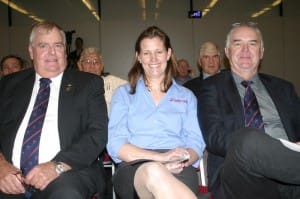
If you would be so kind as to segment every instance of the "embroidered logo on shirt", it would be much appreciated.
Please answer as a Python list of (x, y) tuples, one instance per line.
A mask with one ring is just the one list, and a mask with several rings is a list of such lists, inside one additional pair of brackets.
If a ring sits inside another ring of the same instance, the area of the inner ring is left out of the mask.
[(183, 99), (179, 99), (172, 98), (171, 97), (169, 101), (172, 102), (183, 103), (187, 103), (187, 100)]

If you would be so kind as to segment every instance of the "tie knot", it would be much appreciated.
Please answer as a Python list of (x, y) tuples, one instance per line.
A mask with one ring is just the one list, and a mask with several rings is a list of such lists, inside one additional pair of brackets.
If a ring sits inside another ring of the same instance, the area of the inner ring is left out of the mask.
[(247, 81), (245, 80), (240, 83), (246, 88), (250, 86), (253, 82), (254, 81)]
[(50, 84), (51, 82), (52, 81), (48, 78), (40, 78), (40, 86), (46, 86)]

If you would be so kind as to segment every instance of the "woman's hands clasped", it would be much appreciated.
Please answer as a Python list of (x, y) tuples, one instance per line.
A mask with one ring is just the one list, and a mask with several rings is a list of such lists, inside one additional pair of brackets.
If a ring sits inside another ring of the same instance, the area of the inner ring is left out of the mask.
[(187, 149), (181, 148), (176, 148), (163, 153), (162, 154), (163, 160), (161, 161), (166, 167), (169, 171), (176, 174), (180, 173), (183, 169), (185, 167), (189, 166), (188, 160), (189, 160), (190, 155)]

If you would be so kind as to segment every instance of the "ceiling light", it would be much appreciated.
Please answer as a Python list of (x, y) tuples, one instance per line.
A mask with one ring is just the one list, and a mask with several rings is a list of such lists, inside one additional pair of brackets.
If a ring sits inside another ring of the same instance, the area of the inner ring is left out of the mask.
[(258, 16), (262, 15), (268, 11), (272, 9), (272, 7), (274, 7), (278, 5), (283, 1), (281, 0), (275, 0), (270, 6), (263, 8), (259, 11), (256, 12), (251, 15), (252, 18), (258, 17)]
[(40, 22), (44, 20), (40, 18), (39, 18), (31, 13), (30, 13), (25, 9), (12, 2), (8, 0), (0, 0), (3, 3), (10, 7), (18, 12), (26, 15), (30, 18), (34, 20)]
[(282, 2), (282, 0), (275, 0), (272, 4), (273, 8), (274, 7), (276, 6)]
[(208, 12), (212, 10), (213, 7), (217, 4), (218, 0), (211, 0), (207, 7), (204, 9), (203, 8), (202, 15), (203, 16), (205, 16)]
[(93, 5), (90, 1), (91, 0), (82, 0), (82, 2), (88, 9), (91, 13), (95, 17), (97, 21), (100, 21), (100, 18), (96, 10)]

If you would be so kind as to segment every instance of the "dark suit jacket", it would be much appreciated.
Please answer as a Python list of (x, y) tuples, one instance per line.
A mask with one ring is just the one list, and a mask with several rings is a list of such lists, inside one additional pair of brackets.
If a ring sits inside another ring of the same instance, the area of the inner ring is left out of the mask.
[(203, 80), (203, 75), (201, 72), (199, 76), (192, 79), (184, 83), (183, 86), (189, 89), (193, 92), (196, 97), (198, 97), (200, 90), (200, 85)]
[[(198, 101), (198, 116), (204, 138), (207, 145), (207, 149), (209, 153), (208, 160), (208, 181), (210, 187), (216, 182), (219, 170), (223, 162), (227, 151), (227, 147), (230, 143), (230, 135), (238, 129), (244, 128), (244, 115), (242, 102), (233, 78), (231, 71), (222, 71), (222, 72), (203, 81), (201, 85)], [(292, 84), (284, 80), (265, 74), (259, 74), (260, 79), (266, 88), (276, 107), (288, 137), (291, 142), (300, 141), (300, 102)]]
[[(75, 169), (86, 168), (96, 163), (99, 155), (105, 148), (107, 140), (107, 114), (106, 105), (104, 97), (103, 80), (97, 76), (90, 74), (73, 70), (66, 70), (63, 75), (59, 94), (58, 117), (58, 126), (61, 150), (54, 158), (57, 161), (65, 162)], [(0, 82), (0, 150), (9, 162), (11, 162), (13, 146), (17, 131), (28, 107), (35, 79), (35, 70), (29, 69), (4, 77)]]

